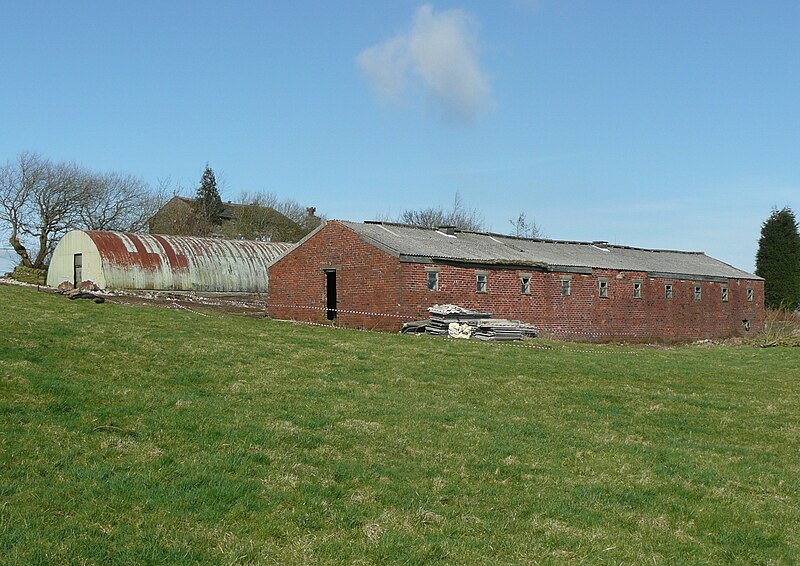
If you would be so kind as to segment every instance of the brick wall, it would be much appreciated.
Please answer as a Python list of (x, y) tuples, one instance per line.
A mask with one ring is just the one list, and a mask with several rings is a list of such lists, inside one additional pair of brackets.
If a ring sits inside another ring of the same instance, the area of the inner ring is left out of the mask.
[[(363, 242), (355, 232), (336, 222), (329, 222), (323, 229), (313, 235), (300, 246), (269, 268), (270, 279), (268, 315), (273, 318), (332, 324), (326, 317), (326, 269), (334, 269), (336, 273), (337, 299), (337, 316), (333, 324), (350, 327), (397, 331), (402, 325), (403, 319), (399, 318), (400, 261), (391, 255)], [(383, 316), (369, 315), (360, 313), (379, 313)]]
[[(597, 339), (623, 338), (641, 340), (655, 339), (682, 340), (700, 338), (737, 336), (758, 333), (764, 325), (763, 282), (756, 280), (728, 280), (728, 302), (722, 300), (722, 282), (650, 278), (643, 272), (619, 272), (608, 270), (594, 270), (591, 275), (534, 271), (530, 269), (495, 269), (439, 266), (439, 291), (428, 291), (426, 265), (405, 263), (402, 267), (403, 286), (402, 301), (416, 317), (426, 318), (428, 306), (438, 303), (453, 303), (465, 307), (489, 311), (496, 317), (518, 319), (534, 324), (543, 332), (576, 338)], [(486, 294), (476, 291), (477, 272), (488, 273)], [(520, 277), (524, 274), (530, 276), (530, 295), (522, 295)], [(561, 279), (570, 280), (570, 296), (561, 296)], [(602, 278), (607, 281), (607, 297), (599, 297), (599, 282)], [(672, 299), (665, 299), (665, 284), (672, 284)], [(694, 300), (694, 285), (701, 285), (701, 300)], [(634, 282), (640, 283), (641, 298), (634, 298)], [(747, 287), (753, 288), (753, 302), (747, 300)], [(749, 320), (750, 330), (745, 330), (743, 320)]]
[[(428, 318), (427, 307), (437, 303), (450, 303), (491, 312), (496, 317), (518, 319), (535, 324), (542, 332), (579, 339), (607, 340), (616, 338), (642, 340), (656, 339), (681, 340), (756, 334), (764, 325), (763, 282), (756, 280), (728, 280), (728, 302), (722, 302), (722, 282), (648, 278), (646, 273), (594, 270), (592, 275), (543, 272), (528, 268), (510, 269), (403, 263), (393, 256), (362, 241), (355, 232), (336, 222), (329, 222), (327, 226), (270, 268), (269, 313), (270, 317), (326, 323), (325, 269), (336, 269), (339, 314), (335, 323), (342, 326), (397, 331), (404, 321)], [(431, 292), (427, 287), (427, 272), (431, 267), (439, 270), (439, 289)], [(478, 272), (487, 274), (487, 293), (477, 293), (476, 276)], [(530, 295), (521, 294), (521, 274), (530, 275)], [(570, 279), (570, 296), (561, 296), (561, 278)], [(599, 280), (607, 280), (608, 297), (599, 297)], [(641, 284), (641, 298), (634, 298), (634, 282)], [(665, 299), (665, 284), (672, 284), (672, 299)], [(701, 300), (694, 298), (694, 285), (702, 286)], [(393, 316), (365, 315), (346, 311), (382, 313)], [(753, 288), (753, 302), (747, 300), (747, 287)], [(750, 332), (744, 330), (743, 319), (750, 322)]]

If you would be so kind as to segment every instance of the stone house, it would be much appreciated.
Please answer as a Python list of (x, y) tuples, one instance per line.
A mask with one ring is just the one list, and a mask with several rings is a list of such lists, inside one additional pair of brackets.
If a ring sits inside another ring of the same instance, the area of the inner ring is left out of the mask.
[[(234, 239), (238, 238), (285, 242), (297, 242), (321, 221), (315, 214), (315, 209), (309, 207), (307, 221), (302, 226), (273, 208), (249, 204), (241, 204), (225, 202), (220, 219), (219, 234), (213, 234)], [(148, 220), (148, 231), (152, 234), (177, 235), (196, 235), (192, 220), (194, 211), (193, 206), (193, 199), (175, 196)], [(248, 226), (248, 233), (244, 235), (235, 234), (233, 222), (244, 217), (257, 219), (257, 224)]]

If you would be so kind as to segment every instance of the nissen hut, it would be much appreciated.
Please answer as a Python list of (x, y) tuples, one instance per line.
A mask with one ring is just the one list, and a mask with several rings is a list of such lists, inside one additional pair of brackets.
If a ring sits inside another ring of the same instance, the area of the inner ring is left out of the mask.
[(56, 286), (66, 281), (76, 286), (88, 280), (105, 289), (139, 289), (208, 292), (266, 292), (268, 285), (268, 267), (292, 246), (285, 243), (233, 240), (179, 236), (149, 235), (96, 231), (73, 230), (67, 233), (55, 248), (48, 272), (47, 285)]
[(451, 227), (429, 229), (389, 223), (330, 221), (314, 231), (270, 268), (269, 315), (275, 318), (332, 323), (344, 326), (397, 330), (404, 321), (428, 318), (427, 307), (445, 303), (491, 312), (494, 316), (532, 323), (543, 333), (589, 339), (677, 340), (748, 335), (764, 328), (763, 279), (699, 252), (646, 249), (598, 242), (579, 242), (521, 238), (504, 235), (458, 230)]

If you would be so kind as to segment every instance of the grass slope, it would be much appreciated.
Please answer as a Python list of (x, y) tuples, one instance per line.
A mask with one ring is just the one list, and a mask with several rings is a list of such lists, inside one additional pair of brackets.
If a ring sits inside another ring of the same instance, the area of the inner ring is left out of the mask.
[(0, 563), (151, 563), (439, 563), (506, 564), (529, 563), (792, 563), (800, 552), (800, 401), (798, 349), (727, 347), (629, 350), (615, 347), (554, 345), (554, 350), (536, 350), (448, 340), (319, 328), (235, 316), (75, 301), (27, 289), (0, 286)]

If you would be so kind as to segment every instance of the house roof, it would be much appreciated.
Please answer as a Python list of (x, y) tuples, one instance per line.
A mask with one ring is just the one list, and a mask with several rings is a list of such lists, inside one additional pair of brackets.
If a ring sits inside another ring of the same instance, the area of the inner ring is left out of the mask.
[[(240, 214), (245, 211), (250, 211), (252, 206), (256, 206), (258, 210), (263, 211), (264, 217), (263, 222), (267, 223), (277, 233), (276, 237), (293, 242), (298, 240), (304, 236), (307, 231), (302, 226), (274, 208), (267, 206), (226, 202), (222, 202), (223, 209), (220, 215), (220, 219), (225, 222), (233, 220)], [(191, 207), (195, 203), (195, 199), (175, 195), (167, 204), (178, 201), (187, 207)], [(166, 209), (166, 205), (150, 219), (152, 228), (152, 221)]]
[(554, 271), (588, 272), (592, 269), (647, 272), (651, 276), (681, 278), (761, 279), (756, 276), (699, 252), (650, 249), (608, 244), (603, 242), (585, 242), (522, 238), (490, 233), (454, 230), (451, 235), (441, 230), (381, 222), (358, 222), (341, 221), (341, 223), (357, 233), (366, 241), (396, 256), (402, 261), (435, 262), (457, 262), (503, 266), (529, 266)]
[[(220, 215), (221, 219), (230, 220), (235, 218), (237, 210), (254, 205), (228, 202), (223, 201), (222, 204), (223, 209)], [(268, 210), (277, 219), (295, 224), (294, 222), (283, 214), (271, 207), (265, 206), (259, 207)], [(174, 197), (188, 205), (192, 205), (195, 201), (191, 198), (179, 196)]]

